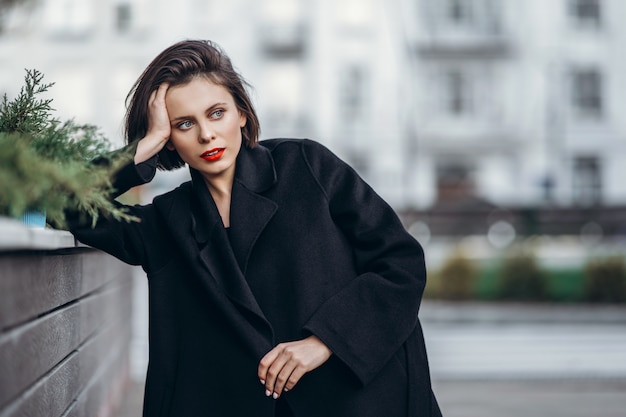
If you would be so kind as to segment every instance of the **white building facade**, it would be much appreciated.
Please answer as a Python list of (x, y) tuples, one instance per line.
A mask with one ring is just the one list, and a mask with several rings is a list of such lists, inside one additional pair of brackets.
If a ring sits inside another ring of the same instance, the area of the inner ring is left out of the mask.
[(624, 53), (626, 30), (619, 17), (626, 15), (626, 3), (619, 0), (429, 0), (408, 1), (403, 3), (410, 64), (405, 77), (414, 76), (408, 144), (412, 142), (411, 159), (416, 161), (411, 175), (413, 191), (407, 194), (412, 206), (428, 206), (450, 188), (455, 186), (497, 205), (509, 206), (553, 204), (566, 206), (623, 205), (626, 201), (623, 164), (626, 156), (626, 131), (623, 114), (626, 109), (626, 77)]
[(262, 126), (262, 137), (308, 137), (317, 139), (348, 161), (396, 208), (429, 208), (443, 200), (473, 196), (501, 206), (626, 204), (626, 188), (622, 166), (626, 156), (626, 108), (626, 29), (618, 17), (626, 15), (626, 2), (613, 0), (400, 0), (379, 3), (372, 0), (233, 0), (225, 3), (212, 0), (34, 0), (5, 14), (0, 24), (0, 91), (12, 96), (22, 83), (25, 68), (37, 68), (55, 85), (50, 92), (59, 116), (98, 125), (115, 144), (120, 144), (126, 94), (143, 69), (157, 53), (172, 43), (185, 38), (209, 38), (222, 45), (243, 75), (250, 81)]

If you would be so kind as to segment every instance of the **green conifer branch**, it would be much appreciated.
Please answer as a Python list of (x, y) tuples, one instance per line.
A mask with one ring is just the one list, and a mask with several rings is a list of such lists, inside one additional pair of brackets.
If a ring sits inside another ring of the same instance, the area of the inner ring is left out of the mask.
[(30, 210), (45, 211), (49, 223), (57, 227), (66, 227), (66, 212), (74, 212), (91, 219), (94, 226), (100, 216), (112, 217), (117, 220), (129, 221), (136, 220), (110, 199), (112, 192), (111, 177), (131, 156), (118, 153), (115, 159), (108, 164), (96, 165), (90, 161), (109, 154), (110, 144), (95, 125), (78, 124), (72, 120), (63, 122), (53, 117), (52, 99), (39, 99), (40, 94), (47, 92), (52, 85), (43, 83), (43, 74), (36, 70), (26, 70), (25, 83), (16, 98), (10, 102), (5, 94), (0, 104), (0, 201), (0, 215), (18, 217)]

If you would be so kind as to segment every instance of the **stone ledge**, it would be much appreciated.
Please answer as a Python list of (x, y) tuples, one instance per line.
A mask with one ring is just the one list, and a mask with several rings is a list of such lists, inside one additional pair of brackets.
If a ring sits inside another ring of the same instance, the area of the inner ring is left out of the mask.
[(20, 221), (5, 217), (0, 217), (0, 251), (25, 250), (51, 250), (81, 246), (70, 232), (66, 231), (50, 229), (29, 227), (25, 225)]

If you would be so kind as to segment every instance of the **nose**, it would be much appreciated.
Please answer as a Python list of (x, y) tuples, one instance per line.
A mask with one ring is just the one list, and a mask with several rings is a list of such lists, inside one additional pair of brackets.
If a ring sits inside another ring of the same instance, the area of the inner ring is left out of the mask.
[(205, 143), (209, 142), (213, 139), (215, 138), (215, 134), (209, 122), (205, 121), (201, 123), (200, 124), (200, 128), (198, 140), (201, 143)]

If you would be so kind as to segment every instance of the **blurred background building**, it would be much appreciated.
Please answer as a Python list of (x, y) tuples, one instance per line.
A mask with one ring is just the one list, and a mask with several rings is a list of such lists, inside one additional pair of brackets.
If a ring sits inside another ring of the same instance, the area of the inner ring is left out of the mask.
[(444, 0), (440, 1), (405, 1), (405, 42), (411, 65), (403, 79), (412, 79), (412, 102), (405, 142), (414, 146), (408, 152), (415, 161), (414, 188), (421, 192), (408, 194), (419, 199), (410, 203), (418, 205), (444, 197), (448, 191), (471, 194), (495, 204), (505, 206), (549, 204), (584, 206), (603, 204), (624, 204), (626, 195), (622, 182), (621, 166), (625, 153), (626, 126), (620, 112), (626, 107), (626, 97), (623, 93), (626, 80), (625, 63), (620, 57), (626, 34), (619, 19), (626, 10), (624, 2), (607, 0), (515, 1), (481, 0)]
[(497, 207), (558, 205), (568, 207), (613, 206), (626, 204), (626, 188), (621, 167), (626, 155), (626, 65), (623, 50), (626, 45), (626, 29), (619, 18), (626, 15), (626, 3), (620, 0), (397, 0), (386, 2), (367, 0), (282, 0), (217, 2), (213, 0), (28, 0), (0, 16), (0, 93), (16, 94), (26, 68), (36, 68), (57, 85), (50, 92), (60, 116), (98, 125), (113, 142), (120, 145), (125, 96), (147, 63), (166, 46), (184, 38), (208, 38), (221, 44), (253, 87), (264, 138), (280, 136), (309, 137), (322, 141), (353, 166), (398, 210), (429, 209), (440, 203), (478, 200)]
[[(411, 232), (424, 244), (433, 282), (445, 282), (447, 255), (454, 254), (447, 270), (459, 287), (449, 293), (458, 298), (498, 299), (495, 271), (506, 248), (529, 236), (551, 237), (535, 241), (540, 266), (551, 266), (553, 275), (534, 301), (587, 301), (583, 266), (595, 254), (619, 254), (614, 287), (604, 284), (608, 269), (596, 268), (595, 276), (608, 294), (626, 294), (624, 254), (626, 231), (626, 81), (626, 0), (611, 0), (232, 0), (0, 0), (0, 5), (13, 4), (11, 8), (0, 8), (0, 93), (13, 97), (21, 88), (25, 68), (41, 70), (47, 81), (56, 83), (49, 93), (60, 118), (98, 125), (115, 146), (121, 146), (126, 94), (151, 59), (170, 44), (186, 38), (212, 39), (222, 46), (251, 85), (264, 137), (310, 137), (325, 144), (357, 170), (396, 209)], [(432, 307), (424, 310), (434, 378), (459, 378), (514, 378), (586, 377), (623, 381), (626, 365), (623, 360), (623, 308), (608, 316), (605, 311), (555, 314), (553, 310), (539, 310), (540, 317), (525, 317), (535, 308), (514, 310), (507, 328), (521, 331), (502, 334), (502, 311), (474, 314), (494, 321), (468, 328), (467, 309)], [(134, 373), (140, 380), (145, 369), (146, 280), (138, 276), (136, 295)], [(162, 172), (144, 193), (145, 198), (175, 186), (188, 174)], [(547, 281), (533, 263), (524, 258), (512, 270)], [(459, 245), (472, 250), (463, 253), (487, 269), (479, 273), (453, 250)], [(598, 316), (607, 317), (602, 336), (585, 336)], [(568, 324), (572, 317), (580, 317), (580, 328)], [(557, 316), (565, 319), (539, 329)], [(515, 325), (518, 317), (534, 324)], [(458, 415), (468, 416), (464, 401)], [(623, 399), (623, 384), (615, 392)], [(579, 398), (578, 386), (570, 398)], [(469, 341), (479, 340), (473, 351)], [(523, 363), (530, 371), (515, 368)], [(519, 360), (511, 361), (512, 349)]]

